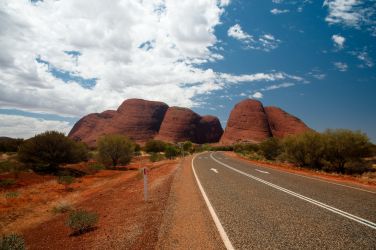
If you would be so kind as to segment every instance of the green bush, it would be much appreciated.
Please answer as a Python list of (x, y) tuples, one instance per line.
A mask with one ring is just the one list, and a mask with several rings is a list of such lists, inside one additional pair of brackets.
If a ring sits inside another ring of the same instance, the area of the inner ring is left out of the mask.
[(165, 157), (169, 159), (173, 159), (180, 155), (180, 149), (175, 146), (171, 145), (167, 145), (165, 149)]
[(23, 236), (16, 234), (12, 233), (14, 234), (5, 235), (0, 238), (0, 250), (24, 250), (25, 248), (25, 242)]
[(149, 153), (155, 153), (164, 152), (166, 145), (166, 143), (162, 141), (156, 140), (150, 140), (145, 144), (144, 149), (145, 151)]
[(166, 158), (165, 157), (163, 154), (157, 153), (151, 153), (149, 157), (149, 159), (151, 162), (155, 162), (160, 161)]
[(62, 133), (54, 131), (49, 131), (39, 134), (25, 141), (20, 147), (18, 152), (18, 156), (20, 161), (25, 163), (30, 164), (34, 167), (39, 167), (39, 170), (47, 170), (56, 171), (57, 167), (61, 164), (66, 163), (75, 163), (81, 161), (87, 160), (87, 150), (83, 144), (75, 142), (67, 137)]
[(98, 221), (98, 214), (94, 212), (90, 212), (83, 210), (75, 210), (77, 211), (72, 211), (69, 215), (69, 217), (66, 223), (72, 230), (74, 234), (81, 234), (90, 230), (94, 228)]
[(108, 166), (116, 166), (119, 164), (128, 164), (131, 160), (133, 156), (134, 150), (134, 144), (131, 140), (124, 136), (120, 135), (107, 135), (100, 138), (98, 142), (98, 152), (99, 160), (104, 164)]
[(0, 152), (17, 152), (19, 147), (22, 143), (25, 140), (21, 139), (17, 139), (6, 137), (0, 137)]
[(19, 192), (11, 191), (13, 192), (9, 192), (5, 194), (5, 198), (8, 199), (13, 199), (18, 197), (19, 196)]
[(258, 145), (259, 150), (258, 150), (261, 155), (268, 160), (274, 160), (281, 154), (282, 150), (282, 146), (280, 142), (277, 138), (270, 138), (266, 140), (265, 140)]
[(15, 184), (16, 181), (13, 179), (1, 179), (0, 182), (0, 187), (7, 187), (12, 185)]
[(362, 158), (373, 155), (371, 150), (372, 146), (367, 135), (358, 131), (354, 131), (342, 129), (336, 130), (328, 130), (323, 133), (324, 138), (325, 142), (325, 158), (331, 165), (335, 170), (341, 173), (344, 173), (346, 164), (350, 162), (354, 163), (355, 162), (362, 163)]
[(89, 166), (90, 169), (98, 171), (100, 170), (104, 170), (106, 168), (103, 164), (95, 162), (94, 163), (90, 163)]

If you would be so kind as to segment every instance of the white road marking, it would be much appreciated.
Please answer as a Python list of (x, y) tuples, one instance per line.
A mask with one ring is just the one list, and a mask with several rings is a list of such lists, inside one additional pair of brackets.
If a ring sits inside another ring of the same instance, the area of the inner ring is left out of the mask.
[(269, 172), (260, 170), (258, 169), (254, 169), (257, 171), (265, 174), (269, 174)]
[(210, 170), (216, 173), (218, 173), (218, 170), (214, 168), (211, 168)]
[(331, 206), (302, 195), (281, 187), (272, 183), (268, 182), (264, 180), (236, 169), (222, 162), (221, 162), (213, 157), (213, 153), (211, 153), (210, 156), (213, 160), (222, 165), (232, 170), (248, 177), (255, 180), (267, 185), (281, 191), (296, 197), (323, 208), (347, 218), (367, 226), (373, 229), (376, 229), (376, 223), (367, 220), (351, 214)]
[(225, 231), (217, 215), (214, 210), (214, 209), (209, 200), (198, 178), (194, 168), (194, 160), (196, 156), (192, 158), (192, 162), (191, 163), (193, 172), (197, 183), (203, 197), (211, 215), (219, 233), (225, 245), (226, 249), (230, 250), (234, 250), (234, 248)]
[[(343, 184), (333, 182), (320, 179), (319, 178), (311, 177), (299, 174), (293, 173), (286, 171), (275, 169), (273, 167), (273, 170), (283, 173), (292, 175), (299, 176), (305, 178), (306, 178), (323, 182), (331, 184), (336, 185), (353, 189), (357, 190), (374, 194), (376, 194), (376, 192), (364, 189), (351, 186)], [(258, 164), (253, 164), (256, 165)], [(262, 165), (261, 167), (263, 167)]]

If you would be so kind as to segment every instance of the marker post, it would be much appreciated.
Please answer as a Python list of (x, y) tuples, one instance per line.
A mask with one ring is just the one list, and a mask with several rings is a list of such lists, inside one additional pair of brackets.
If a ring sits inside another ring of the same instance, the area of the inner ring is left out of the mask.
[(144, 201), (146, 202), (148, 199), (148, 170), (145, 166), (145, 168), (143, 168), (143, 172), (144, 188)]

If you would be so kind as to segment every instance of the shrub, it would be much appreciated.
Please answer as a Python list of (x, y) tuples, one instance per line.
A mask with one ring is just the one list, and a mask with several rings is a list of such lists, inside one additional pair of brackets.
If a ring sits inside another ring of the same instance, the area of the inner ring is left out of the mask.
[(98, 144), (98, 153), (99, 159), (103, 164), (107, 165), (116, 166), (119, 164), (127, 164), (131, 161), (134, 151), (134, 143), (126, 137), (121, 135), (106, 135), (99, 139)]
[(172, 145), (168, 145), (167, 147), (166, 145), (165, 152), (165, 157), (169, 159), (173, 159), (180, 155), (180, 151), (177, 147)]
[(258, 151), (259, 148), (257, 144), (251, 143), (238, 143), (233, 145), (233, 151), (238, 152), (236, 153), (245, 152), (254, 152)]
[(90, 230), (94, 228), (98, 221), (98, 214), (94, 212), (90, 212), (83, 210), (75, 210), (77, 211), (72, 211), (69, 215), (69, 217), (66, 224), (72, 229), (73, 233), (77, 234), (81, 234)]
[(4, 179), (0, 180), (0, 187), (7, 187), (12, 185), (15, 184), (15, 180), (13, 179)]
[(0, 137), (0, 152), (17, 152), (20, 145), (21, 145), (24, 140), (22, 139), (17, 139), (5, 137)]
[(354, 131), (342, 129), (336, 130), (329, 130), (325, 131), (323, 135), (325, 142), (325, 159), (331, 163), (332, 167), (336, 170), (341, 173), (345, 173), (345, 164), (349, 162), (361, 162), (363, 157), (369, 156), (372, 154), (371, 150), (372, 146), (367, 135), (358, 131)]
[(94, 163), (90, 163), (89, 166), (90, 169), (98, 171), (100, 170), (104, 170), (105, 168), (106, 167), (102, 164), (100, 163), (96, 163), (96, 162)]
[(156, 153), (163, 152), (165, 150), (166, 144), (165, 142), (157, 140), (150, 140), (145, 144), (144, 149), (145, 151), (149, 153)]
[(322, 167), (322, 162), (324, 155), (325, 145), (321, 135), (318, 133), (313, 131), (310, 131), (297, 135), (287, 137), (283, 141), (283, 146), (284, 152), (287, 158), (292, 162), (297, 164), (301, 167), (320, 168)]
[(193, 152), (194, 148), (193, 147), (193, 143), (189, 141), (186, 141), (182, 143), (182, 148), (184, 152), (184, 154), (188, 154)]
[(39, 134), (25, 141), (20, 147), (18, 152), (18, 156), (21, 162), (28, 163), (35, 167), (41, 167), (41, 170), (50, 170), (55, 171), (60, 164), (67, 163), (75, 163), (80, 161), (87, 160), (87, 151), (85, 147), (81, 143), (77, 143), (67, 137), (62, 133), (54, 131), (48, 131), (41, 134)]
[(149, 159), (151, 162), (155, 162), (160, 161), (166, 158), (165, 157), (163, 154), (157, 153), (151, 153)]
[(14, 192), (9, 192), (5, 194), (5, 198), (9, 199), (13, 199), (18, 197), (19, 196), (19, 192), (16, 192), (12, 191)]
[(65, 190), (68, 191), (73, 191), (73, 188), (70, 189), (69, 186), (71, 184), (75, 181), (75, 178), (72, 176), (67, 175), (63, 176), (60, 176), (58, 179), (58, 183), (59, 183), (65, 186)]
[(141, 146), (139, 144), (135, 143), (134, 144), (134, 155), (136, 156), (140, 156), (141, 154)]
[(25, 243), (24, 238), (20, 235), (16, 234), (12, 233), (14, 234), (5, 235), (0, 238), (0, 250), (21, 250), (25, 249)]
[(72, 211), (72, 207), (69, 203), (63, 202), (59, 204), (53, 208), (53, 212), (56, 213), (63, 213), (67, 212)]
[(266, 140), (265, 140), (258, 145), (259, 151), (262, 156), (268, 160), (275, 160), (277, 156), (281, 154), (282, 148), (280, 143), (278, 139), (274, 138), (270, 138)]

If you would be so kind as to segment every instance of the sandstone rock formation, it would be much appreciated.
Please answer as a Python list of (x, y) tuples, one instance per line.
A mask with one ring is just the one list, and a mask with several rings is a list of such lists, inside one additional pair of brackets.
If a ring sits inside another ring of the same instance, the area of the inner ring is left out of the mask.
[(223, 133), (223, 131), (222, 127), (218, 118), (214, 116), (206, 115), (208, 116), (204, 116), (200, 119), (197, 129), (198, 127), (197, 136), (197, 143), (212, 143), (219, 142), (220, 139)]
[(265, 111), (267, 115), (269, 121), (269, 125), (272, 133), (274, 137), (282, 138), (283, 137), (288, 135), (297, 134), (304, 132), (311, 129), (305, 124), (305, 123), (298, 118), (292, 115), (277, 107), (265, 107)]
[(217, 118), (212, 116), (201, 116), (186, 108), (173, 107), (169, 108), (167, 104), (160, 102), (148, 101), (140, 99), (130, 99), (123, 102), (116, 111), (110, 110), (100, 113), (90, 114), (80, 119), (73, 127), (68, 136), (78, 141), (82, 141), (91, 147), (95, 147), (99, 137), (106, 134), (120, 134), (125, 135), (137, 142), (142, 144), (151, 139), (158, 139), (169, 142), (191, 141), (197, 143), (201, 143), (218, 142), (223, 132), (223, 130)]
[(222, 134), (221, 143), (224, 144), (232, 144), (238, 142), (254, 142), (254, 143), (262, 141), (272, 136), (267, 117), (263, 107), (262, 103), (256, 100), (247, 99), (237, 103), (231, 112), (223, 136)]
[(245, 142), (258, 143), (270, 137), (283, 137), (288, 135), (301, 133), (310, 129), (299, 119), (291, 115), (279, 108), (273, 107), (263, 107), (262, 103), (256, 100), (246, 99), (235, 105), (235, 106), (231, 112), (227, 125), (220, 141), (221, 144), (228, 145), (239, 142)]
[(175, 107), (170, 107), (167, 111), (156, 139), (169, 142), (177, 142), (188, 141), (197, 142), (197, 136), (196, 132), (197, 130), (197, 126), (201, 118), (199, 115), (189, 109), (185, 108)]
[(117, 111), (106, 111), (102, 113), (89, 114), (78, 121), (71, 130), (68, 136), (76, 140), (82, 141), (92, 147), (96, 147), (96, 142), (99, 137), (106, 134), (123, 134), (140, 143), (143, 143), (153, 138), (158, 133), (160, 126), (168, 107), (165, 103), (159, 102), (149, 101), (138, 99), (130, 99), (123, 102), (119, 107)]

